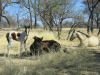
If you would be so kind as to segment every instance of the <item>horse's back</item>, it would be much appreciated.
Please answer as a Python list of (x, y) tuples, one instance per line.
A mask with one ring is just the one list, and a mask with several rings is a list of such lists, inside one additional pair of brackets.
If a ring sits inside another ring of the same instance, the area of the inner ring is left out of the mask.
[(88, 40), (88, 45), (93, 47), (94, 46), (98, 46), (99, 44), (99, 39), (95, 36), (91, 36)]

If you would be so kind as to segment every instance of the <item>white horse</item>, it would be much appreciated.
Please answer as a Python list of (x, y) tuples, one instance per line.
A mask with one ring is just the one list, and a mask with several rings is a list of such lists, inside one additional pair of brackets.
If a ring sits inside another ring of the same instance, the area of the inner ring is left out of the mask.
[[(29, 28), (31, 27), (29, 26), (24, 26), (25, 30), (22, 32), (13, 31), (9, 32), (6, 34), (6, 38), (8, 43), (7, 48), (7, 57), (9, 54), (9, 50), (12, 46), (13, 39), (14, 40), (20, 42), (20, 55), (21, 57), (21, 53), (24, 48), (26, 51), (26, 41), (28, 37), (29, 33), (30, 29)], [(28, 29), (29, 29), (29, 30), (28, 30)]]
[(77, 46), (83, 46), (90, 47), (94, 47), (99, 45), (99, 41), (98, 37), (91, 35), (90, 37), (89, 35), (84, 33), (80, 31), (75, 30), (75, 26), (72, 26), (68, 34), (68, 38), (66, 39), (70, 39), (68, 40), (72, 41), (76, 38), (78, 38), (78, 39), (80, 42), (81, 43)]

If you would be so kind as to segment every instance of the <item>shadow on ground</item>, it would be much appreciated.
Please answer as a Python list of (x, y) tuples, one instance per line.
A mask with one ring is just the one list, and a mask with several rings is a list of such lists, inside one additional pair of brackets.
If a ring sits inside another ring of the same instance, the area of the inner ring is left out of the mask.
[(0, 57), (6, 57), (17, 58), (21, 58), (19, 57), (23, 58), (27, 57), (31, 57), (30, 52), (26, 51), (28, 52), (23, 52), (21, 55), (21, 56), (18, 54), (10, 54), (9, 57), (6, 53), (6, 56), (4, 53), (0, 53)]

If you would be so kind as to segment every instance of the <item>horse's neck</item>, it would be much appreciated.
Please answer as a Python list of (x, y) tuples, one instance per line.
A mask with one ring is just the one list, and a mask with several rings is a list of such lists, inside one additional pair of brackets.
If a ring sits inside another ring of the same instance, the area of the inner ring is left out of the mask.
[(76, 34), (80, 42), (84, 42), (82, 41), (85, 39), (83, 35), (81, 33), (77, 32), (76, 33)]
[(26, 28), (25, 31), (23, 31), (27, 36), (28, 34), (28, 30)]
[(24, 41), (27, 37), (25, 36), (27, 36), (26, 32), (22, 31), (24, 32), (20, 32), (20, 36), (18, 37), (18, 41)]
[(25, 36), (28, 34), (24, 31), (20, 33), (23, 34)]

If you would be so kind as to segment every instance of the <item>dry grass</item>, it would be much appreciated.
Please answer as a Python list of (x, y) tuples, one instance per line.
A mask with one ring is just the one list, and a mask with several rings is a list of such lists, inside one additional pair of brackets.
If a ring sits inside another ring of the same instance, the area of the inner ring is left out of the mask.
[[(94, 48), (80, 48), (70, 47), (72, 48), (68, 48), (66, 53), (63, 52), (63, 48), (62, 47), (61, 52), (53, 53), (53, 52), (41, 55), (42, 56), (28, 56), (21, 58), (23, 59), (16, 57), (8, 57), (0, 56), (0, 75), (100, 75), (100, 59), (98, 61), (98, 57), (99, 59), (100, 57), (100, 54), (99, 57), (90, 52), (91, 51), (96, 49)], [(61, 36), (62, 36), (60, 40), (57, 40), (57, 33), (55, 30), (54, 33), (47, 31), (46, 33), (45, 31), (41, 29), (36, 29), (38, 30), (32, 29), (30, 33), (27, 42), (27, 48), (29, 51), (29, 47), (34, 40), (33, 39), (34, 36), (38, 36), (42, 37), (42, 35), (44, 39), (53, 39), (58, 41), (62, 46), (63, 47), (77, 46), (78, 44), (77, 38), (75, 41), (71, 42), (67, 40), (66, 39), (68, 32), (69, 29), (63, 29)], [(0, 44), (0, 54), (4, 54), (6, 52), (6, 48), (7, 42), (5, 36), (7, 32), (11, 30), (7, 29), (9, 30), (3, 31), (1, 29), (0, 34), (1, 38), (0, 39), (1, 43)], [(19, 54), (19, 42), (14, 41), (13, 46), (10, 51), (10, 54)], [(83, 29), (78, 29), (85, 32), (87, 30)], [(100, 47), (97, 48), (100, 49)], [(95, 32), (94, 34), (96, 34)]]
[[(32, 30), (31, 31), (28, 38), (27, 42), (27, 46), (29, 49), (29, 47), (34, 40), (33, 39), (34, 36), (44, 37), (42, 38), (45, 40), (49, 39), (48, 40), (52, 39), (56, 40), (63, 45), (69, 46), (72, 45), (76, 45), (74, 44), (78, 42), (71, 42), (66, 40), (67, 36), (66, 33), (67, 35), (67, 31), (64, 29), (61, 35), (62, 36), (60, 41), (59, 39), (58, 41), (57, 36), (57, 32), (56, 31), (52, 32), (48, 31), (45, 31), (41, 29), (37, 29), (37, 30), (34, 29)], [(0, 43), (0, 53), (4, 53), (5, 52), (7, 47), (6, 48), (7, 44), (6, 37), (5, 37), (7, 32), (11, 31), (11, 29), (9, 29), (5, 31), (3, 30), (1, 30), (0, 33), (1, 38), (0, 41), (3, 43)], [(19, 47), (20, 43), (15, 41), (13, 42), (13, 46), (10, 51), (11, 55), (13, 53), (19, 53), (18, 49), (19, 51)], [(67, 30), (68, 30), (68, 29), (67, 28)], [(22, 30), (21, 29), (21, 31), (22, 31)], [(20, 31), (19, 30), (19, 32), (20, 32)]]

